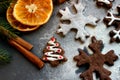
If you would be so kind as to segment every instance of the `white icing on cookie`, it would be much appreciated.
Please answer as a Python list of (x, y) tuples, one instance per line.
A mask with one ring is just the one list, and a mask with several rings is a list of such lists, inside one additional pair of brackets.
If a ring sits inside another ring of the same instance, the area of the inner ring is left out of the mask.
[(102, 2), (106, 4), (110, 4), (110, 1), (108, 0), (98, 0), (98, 2)]
[(63, 56), (58, 53), (61, 53), (62, 51), (63, 50), (57, 47), (61, 44), (57, 43), (55, 43), (56, 40), (53, 36), (50, 41), (48, 41), (49, 46), (46, 47), (46, 49), (50, 51), (47, 52), (43, 54), (46, 56), (42, 59), (45, 60), (50, 61), (61, 60), (65, 58)]
[(112, 31), (116, 34), (112, 37), (116, 39), (117, 38), (119, 38), (120, 40), (120, 30), (116, 31), (118, 30), (114, 30)]
[(119, 7), (120, 9), (120, 4), (116, 7)]
[(56, 52), (61, 53), (62, 50), (59, 48), (54, 48), (57, 46), (47, 46), (46, 48), (49, 50)]
[(112, 24), (116, 19), (116, 21), (120, 21), (120, 18), (113, 17), (115, 16), (111, 13), (113, 12), (107, 12), (111, 15), (109, 16), (104, 17), (107, 19), (111, 19), (109, 23), (108, 24), (108, 25), (112, 25)]
[(76, 29), (77, 31), (77, 33), (75, 37), (76, 39), (80, 39), (81, 41), (85, 41), (87, 36), (91, 36), (90, 35), (85, 28), (86, 25), (89, 24), (95, 26), (98, 24), (96, 23), (98, 19), (97, 18), (90, 15), (88, 16), (84, 15), (83, 12), (85, 8), (86, 7), (82, 5), (80, 1), (80, 0), (77, 2), (79, 3), (75, 3), (73, 4), (76, 10), (77, 10), (77, 14), (74, 14), (70, 11), (69, 7), (67, 7), (63, 10), (61, 9), (60, 8), (59, 13), (63, 15), (62, 16), (60, 19), (64, 21), (67, 20), (71, 21), (70, 22), (70, 24), (64, 23), (60, 23), (59, 27), (60, 25), (60, 27), (57, 31), (57, 33), (63, 33), (63, 35), (67, 35), (68, 32), (72, 30), (70, 29)]
[(49, 57), (44, 57), (43, 60), (47, 61), (50, 60), (48, 61), (52, 61), (59, 60), (57, 58)]
[(47, 57), (43, 59), (51, 61), (60, 60), (64, 59), (64, 57), (58, 54), (54, 54), (54, 52), (46, 52), (45, 54)]

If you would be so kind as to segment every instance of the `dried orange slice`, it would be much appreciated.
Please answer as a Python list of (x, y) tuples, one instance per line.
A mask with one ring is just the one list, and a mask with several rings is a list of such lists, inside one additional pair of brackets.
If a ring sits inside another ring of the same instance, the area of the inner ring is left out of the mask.
[(38, 25), (42, 25), (46, 23), (49, 19), (52, 13), (53, 9), (53, 5), (52, 0), (18, 0), (16, 4), (15, 5), (13, 12), (13, 15), (16, 19), (17, 20), (23, 24), (33, 26)]
[(15, 4), (13, 3), (12, 2), (10, 6), (7, 10), (7, 14), (6, 14), (8, 22), (9, 22), (12, 27), (20, 31), (26, 32), (27, 31), (32, 31), (38, 28), (40, 26), (31, 26), (25, 25), (16, 20), (13, 15), (13, 9)]

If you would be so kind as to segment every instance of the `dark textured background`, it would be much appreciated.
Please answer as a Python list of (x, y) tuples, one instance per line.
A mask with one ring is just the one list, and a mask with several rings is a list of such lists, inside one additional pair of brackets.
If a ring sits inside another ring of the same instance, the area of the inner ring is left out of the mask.
[[(63, 64), (62, 64), (55, 68), (52, 68), (49, 64), (45, 64), (44, 68), (43, 68), (40, 70), (39, 70), (32, 64), (20, 53), (12, 47), (0, 40), (0, 48), (6, 48), (13, 56), (11, 63), (3, 66), (0, 65), (0, 80), (80, 80), (79, 76), (81, 71), (85, 69), (81, 68), (79, 70), (76, 66), (76, 62), (73, 61), (73, 57), (78, 54), (77, 49), (78, 48), (82, 48), (90, 43), (90, 39), (89, 37), (83, 45), (79, 40), (74, 40), (75, 32), (70, 32), (64, 37), (62, 37), (55, 33), (57, 29), (60, 22), (59, 20), (58, 11), (60, 8), (64, 8), (66, 6), (71, 6), (71, 4), (75, 1), (73, 0), (70, 1), (65, 3), (61, 5), (58, 5), (54, 6), (54, 10), (51, 18), (48, 23), (47, 23), (37, 30), (33, 32), (29, 33), (25, 33), (22, 37), (26, 40), (34, 45), (34, 47), (32, 50), (33, 53), (39, 57), (42, 57), (43, 54), (42, 51), (45, 46), (45, 45), (50, 38), (54, 35), (58, 40), (61, 44), (62, 48), (64, 48), (66, 53), (65, 54), (65, 55), (68, 59), (68, 61)], [(120, 44), (115, 43), (111, 44), (109, 44), (109, 39), (108, 32), (112, 29), (113, 29), (112, 27), (107, 29), (103, 23), (102, 20), (107, 13), (106, 12), (108, 11), (103, 8), (97, 8), (95, 2), (92, 0), (81, 0), (81, 3), (86, 6), (84, 13), (84, 15), (93, 15), (98, 18), (101, 19), (96, 28), (86, 27), (86, 29), (91, 35), (95, 35), (98, 39), (102, 39), (105, 45), (105, 47), (102, 52), (105, 53), (111, 49), (115, 50), (116, 55), (119, 55), (120, 53)], [(120, 60), (118, 60), (114, 63), (116, 64), (112, 67), (106, 66), (105, 64), (105, 67), (111, 71), (112, 71), (112, 73), (110, 77), (113, 79), (111, 80), (118, 80), (120, 79), (119, 74), (120, 76), (120, 70), (119, 72), (120, 66)], [(114, 9), (116, 5), (120, 4), (120, 0), (116, 0), (114, 3), (113, 8)], [(98, 80), (96, 79), (94, 77), (94, 80)]]

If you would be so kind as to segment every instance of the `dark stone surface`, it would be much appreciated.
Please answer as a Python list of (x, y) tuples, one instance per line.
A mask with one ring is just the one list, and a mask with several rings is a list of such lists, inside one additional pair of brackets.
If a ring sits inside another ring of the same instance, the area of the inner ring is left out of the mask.
[[(65, 37), (61, 37), (61, 36), (55, 33), (57, 29), (60, 22), (59, 20), (58, 11), (60, 8), (64, 8), (66, 6), (71, 6), (70, 2), (71, 3), (75, 1), (73, 0), (71, 0), (72, 2), (69, 1), (61, 5), (58, 5), (54, 6), (54, 11), (50, 20), (49, 21), (49, 22), (42, 26), (37, 30), (33, 32), (29, 33), (24, 33), (24, 36), (22, 36), (23, 38), (34, 45), (34, 47), (32, 50), (33, 53), (39, 57), (42, 57), (42, 51), (46, 44), (49, 39), (53, 36), (54, 36), (57, 38), (58, 42), (60, 42), (66, 53), (65, 54), (65, 55), (68, 59), (68, 61), (63, 64), (62, 64), (55, 68), (52, 68), (49, 64), (45, 64), (44, 68), (40, 69), (40, 70), (38, 69), (32, 64), (20, 53), (12, 47), (6, 44), (7, 43), (2, 43), (2, 41), (0, 41), (0, 45), (1, 49), (3, 47), (7, 49), (13, 56), (11, 63), (3, 66), (0, 65), (0, 80), (82, 80), (79, 78), (79, 74), (81, 73), (77, 73), (75, 72), (79, 69), (76, 66), (76, 62), (73, 61), (73, 57), (78, 54), (77, 49), (78, 48), (83, 48), (89, 44), (90, 40), (90, 38), (87, 39), (85, 43), (82, 44), (80, 41), (76, 40), (74, 40), (75, 32), (72, 31), (68, 33)], [(107, 13), (106, 12), (108, 11), (103, 8), (97, 8), (95, 2), (92, 0), (80, 0), (83, 5), (87, 5), (86, 6), (84, 13), (86, 15), (93, 15), (98, 18), (101, 19), (96, 28), (86, 27), (86, 31), (87, 29), (91, 35), (95, 35), (98, 39), (102, 39), (105, 44), (105, 49), (104, 47), (103, 53), (106, 53), (108, 50), (113, 49), (115, 50), (116, 54), (120, 54), (120, 49), (119, 51), (120, 45), (120, 44), (112, 43), (114, 44), (109, 44), (109, 39), (108, 32), (113, 28), (109, 28), (107, 29), (103, 23), (102, 20)], [(118, 80), (120, 79), (118, 75), (120, 75), (119, 66), (120, 68), (119, 61), (119, 60), (115, 62), (115, 66), (112, 67), (104, 66), (108, 69), (112, 71), (112, 72), (111, 76), (112, 80)], [(114, 7), (112, 8), (115, 8), (116, 5), (120, 4), (120, 0), (116, 0), (113, 5)], [(82, 71), (81, 69), (80, 71)], [(95, 78), (94, 80), (96, 80)]]

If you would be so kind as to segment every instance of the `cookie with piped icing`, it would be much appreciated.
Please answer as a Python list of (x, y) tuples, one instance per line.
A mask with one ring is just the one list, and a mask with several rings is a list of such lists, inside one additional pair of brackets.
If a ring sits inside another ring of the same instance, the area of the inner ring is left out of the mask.
[(60, 43), (58, 43), (55, 37), (52, 37), (47, 43), (47, 44), (43, 51), (44, 55), (43, 54), (42, 60), (45, 62), (49, 62), (53, 68), (54, 67), (55, 67), (59, 65), (59, 64), (67, 61), (67, 59), (64, 55), (65, 51), (61, 48)]
[(109, 32), (110, 38), (110, 43), (115, 42), (120, 43), (120, 6), (119, 4), (116, 8), (118, 12), (119, 13), (113, 14), (110, 10), (107, 15), (108, 16), (105, 16), (103, 20), (107, 27), (113, 26), (115, 29), (114, 29)]
[(120, 43), (120, 23), (117, 23), (117, 28), (113, 30), (112, 29), (109, 33), (110, 37), (110, 43), (115, 42)]
[(112, 8), (112, 4), (114, 0), (97, 0), (96, 3), (98, 7), (104, 7), (108, 9)]

